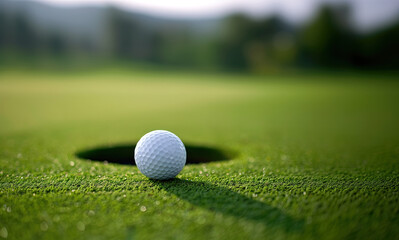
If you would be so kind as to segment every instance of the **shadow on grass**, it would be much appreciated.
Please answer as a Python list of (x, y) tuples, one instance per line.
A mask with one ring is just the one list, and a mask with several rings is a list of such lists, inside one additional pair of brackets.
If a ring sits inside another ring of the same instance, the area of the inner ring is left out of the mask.
[[(126, 145), (104, 146), (100, 147), (81, 151), (76, 153), (77, 157), (94, 161), (106, 162), (119, 164), (130, 165), (135, 165), (134, 154), (135, 144), (124, 144)], [(205, 146), (185, 145), (187, 153), (187, 159), (186, 164), (192, 164), (205, 163), (219, 161), (228, 160), (234, 157), (235, 155), (234, 153), (228, 152), (215, 148)]]
[(194, 205), (208, 209), (208, 210), (236, 217), (263, 223), (268, 227), (279, 229), (288, 232), (295, 232), (302, 231), (304, 225), (304, 221), (293, 218), (279, 209), (243, 195), (229, 189), (229, 188), (217, 186), (203, 182), (197, 182), (178, 179), (174, 179), (169, 181), (164, 181), (150, 180), (168, 192), (173, 194), (182, 199), (189, 202)]

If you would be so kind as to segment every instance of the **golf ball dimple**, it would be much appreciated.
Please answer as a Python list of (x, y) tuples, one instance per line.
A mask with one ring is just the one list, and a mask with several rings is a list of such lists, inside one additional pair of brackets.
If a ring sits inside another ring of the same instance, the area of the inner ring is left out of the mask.
[(174, 178), (183, 168), (186, 162), (186, 151), (183, 142), (174, 134), (168, 131), (162, 130), (155, 130), (144, 135), (139, 141), (136, 146), (134, 155), (136, 164), (141, 173), (151, 179), (164, 180)]

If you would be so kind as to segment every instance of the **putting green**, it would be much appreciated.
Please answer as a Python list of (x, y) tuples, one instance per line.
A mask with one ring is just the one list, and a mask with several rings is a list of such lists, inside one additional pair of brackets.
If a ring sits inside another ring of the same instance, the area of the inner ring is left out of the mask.
[[(399, 234), (399, 107), (399, 84), (395, 76), (386, 76), (355, 74), (308, 74), (277, 76), (248, 76), (193, 74), (187, 73), (108, 69), (109, 70), (68, 73), (0, 71), (0, 237), (11, 239), (289, 239), (395, 239)], [(187, 146), (192, 160), (174, 180), (165, 182), (149, 180), (142, 175), (134, 165), (129, 165), (129, 145), (133, 155), (133, 147), (143, 134), (156, 129), (166, 129), (178, 135)]]

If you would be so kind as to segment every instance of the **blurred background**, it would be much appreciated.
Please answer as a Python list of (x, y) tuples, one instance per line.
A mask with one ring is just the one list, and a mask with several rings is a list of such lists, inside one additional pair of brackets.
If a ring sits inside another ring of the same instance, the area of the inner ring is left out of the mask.
[(399, 0), (340, 0), (336, 1), (314, 0), (296, 1), (292, 0), (274, 1), (247, 0), (199, 1), (169, 1), (87, 0), (83, 1), (69, 0), (53, 0), (31, 1), (0, 0), (0, 67), (5, 68), (17, 65), (39, 67), (87, 67), (118, 63), (184, 68), (196, 70), (223, 71), (238, 71), (256, 73), (264, 73), (288, 69), (311, 69), (398, 70), (399, 64)]

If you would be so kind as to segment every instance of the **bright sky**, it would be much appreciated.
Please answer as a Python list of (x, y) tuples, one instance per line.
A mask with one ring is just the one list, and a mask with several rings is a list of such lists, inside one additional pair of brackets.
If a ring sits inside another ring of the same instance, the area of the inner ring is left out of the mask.
[(276, 12), (282, 14), (291, 21), (300, 21), (310, 16), (318, 5), (324, 2), (349, 2), (353, 7), (356, 22), (362, 25), (369, 26), (377, 25), (391, 19), (399, 16), (399, 0), (189, 0), (126, 0), (38, 0), (54, 4), (77, 6), (75, 5), (113, 5), (130, 10), (139, 11), (154, 15), (170, 17), (185, 18), (215, 17), (235, 11), (240, 11), (252, 14), (257, 16), (264, 15)]

